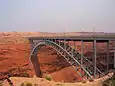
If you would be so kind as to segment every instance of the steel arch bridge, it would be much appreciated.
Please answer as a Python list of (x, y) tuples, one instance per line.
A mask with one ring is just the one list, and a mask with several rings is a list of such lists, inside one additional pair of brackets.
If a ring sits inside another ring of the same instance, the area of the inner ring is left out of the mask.
[[(47, 37), (48, 36), (44, 37), (28, 37), (31, 45), (31, 50), (30, 59), (32, 63), (35, 70), (35, 73), (37, 77), (40, 77), (41, 75), (40, 66), (38, 61), (37, 54), (39, 50), (42, 46), (49, 46), (56, 50), (59, 54), (63, 56), (66, 61), (72, 66), (81, 77), (83, 80), (86, 76), (90, 79), (97, 78), (99, 78), (103, 76), (109, 72), (109, 66), (110, 62), (109, 55), (109, 45), (110, 41), (113, 41), (114, 42), (114, 46), (113, 51), (115, 48), (115, 36), (108, 35), (104, 36), (103, 35), (99, 36), (94, 36), (96, 37), (88, 36), (74, 36), (68, 37), (63, 36)], [(97, 49), (96, 43), (98, 43), (99, 42), (106, 42), (107, 44), (107, 56), (105, 65), (106, 64), (107, 64), (106, 71), (106, 73), (100, 70), (97, 66), (97, 51), (96, 47)], [(84, 55), (84, 42), (92, 42), (93, 44), (93, 49), (94, 55), (92, 59), (93, 60), (89, 60), (89, 58), (85, 56)], [(81, 41), (82, 43), (82, 53), (79, 53), (76, 49), (76, 41)], [(74, 43), (74, 47), (72, 47), (69, 45), (69, 41), (73, 41)], [(114, 53), (113, 64), (115, 69), (115, 51), (112, 53)], [(80, 68), (84, 73), (79, 72)]]

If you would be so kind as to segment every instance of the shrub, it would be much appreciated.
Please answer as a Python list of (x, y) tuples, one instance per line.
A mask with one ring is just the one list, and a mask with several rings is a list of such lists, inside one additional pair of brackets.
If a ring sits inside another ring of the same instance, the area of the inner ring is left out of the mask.
[(52, 79), (50, 75), (46, 75), (45, 78), (47, 80), (51, 81), (51, 79)]
[(113, 81), (105, 81), (107, 82), (103, 82), (103, 86), (114, 86), (112, 82)]
[(112, 76), (112, 77), (106, 80), (102, 83), (103, 85), (104, 86), (115, 86), (115, 75)]
[(89, 79), (90, 82), (95, 81), (93, 79)]
[(29, 77), (29, 74), (25, 72), (20, 75), (24, 77)]
[(32, 83), (28, 82), (25, 82), (20, 85), (22, 86), (33, 86)]
[(82, 83), (86, 83), (86, 80), (82, 80)]
[(59, 86), (63, 86), (63, 84), (59, 83), (55, 85)]

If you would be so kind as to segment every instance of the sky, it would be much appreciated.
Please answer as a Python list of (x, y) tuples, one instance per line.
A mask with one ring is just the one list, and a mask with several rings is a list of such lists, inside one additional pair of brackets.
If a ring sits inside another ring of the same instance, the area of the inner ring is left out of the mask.
[(115, 0), (0, 0), (0, 32), (10, 32), (14, 31), (25, 32), (31, 32), (29, 31), (36, 32), (34, 31), (43, 32), (85, 32), (93, 32), (91, 31), (100, 32), (115, 32)]

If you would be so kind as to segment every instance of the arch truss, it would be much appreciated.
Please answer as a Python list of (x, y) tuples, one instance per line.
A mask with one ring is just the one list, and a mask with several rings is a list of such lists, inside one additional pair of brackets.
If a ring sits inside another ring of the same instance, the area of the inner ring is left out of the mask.
[[(30, 38), (32, 37), (29, 38), (31, 45), (31, 52), (30, 57), (32, 62), (34, 66), (36, 76), (40, 76), (41, 74), (39, 64), (36, 62), (38, 61), (37, 54), (40, 47), (45, 46), (49, 46), (56, 50), (59, 54), (63, 56), (63, 57), (76, 71), (82, 78), (82, 79), (86, 79), (86, 75), (88, 79), (98, 78), (103, 76), (108, 73), (109, 67), (109, 52), (108, 54), (109, 48), (109, 40), (99, 40), (95, 39), (87, 40), (81, 39), (77, 40), (62, 38), (61, 39), (57, 38)], [(107, 58), (106, 62), (107, 66), (106, 73), (102, 71), (97, 66), (97, 61), (96, 56), (97, 58), (96, 43), (98, 42), (107, 42)], [(84, 42), (86, 42), (87, 41), (92, 42), (93, 44), (93, 55), (94, 55), (92, 60), (91, 61), (88, 57), (84, 56)], [(77, 51), (76, 46), (76, 41), (81, 41), (82, 43), (81, 49), (82, 51), (81, 53)], [(74, 42), (73, 46), (70, 46), (69, 42), (71, 41)], [(115, 57), (115, 51), (114, 53), (114, 59)], [(78, 70), (82, 70), (84, 72), (82, 72)], [(115, 61), (114, 62), (115, 64)]]

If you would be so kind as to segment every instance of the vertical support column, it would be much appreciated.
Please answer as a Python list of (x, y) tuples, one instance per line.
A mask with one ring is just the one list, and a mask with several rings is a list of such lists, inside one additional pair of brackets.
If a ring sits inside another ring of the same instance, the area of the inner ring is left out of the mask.
[[(74, 52), (73, 54), (74, 50), (74, 47), (72, 47), (72, 56), (74, 56)], [(74, 42), (72, 39), (72, 44)]]
[[(60, 47), (60, 39), (57, 41), (59, 41), (59, 45)], [(58, 49), (60, 51), (59, 47)]]
[[(66, 41), (64, 37), (64, 48), (66, 51)], [(64, 51), (64, 55), (66, 59), (66, 53)]]
[[(81, 40), (81, 65), (83, 65), (83, 61), (84, 51), (84, 42), (85, 41)], [(83, 74), (85, 75), (88, 80), (88, 76), (87, 73)], [(82, 72), (82, 67), (81, 70)], [(86, 68), (86, 70), (87, 70), (87, 69)]]
[(109, 41), (107, 41), (107, 68), (106, 73), (108, 73), (109, 67)]
[(68, 46), (69, 44), (69, 39), (68, 41)]
[(114, 45), (113, 44), (114, 47), (114, 70), (115, 68), (115, 40), (113, 41)]
[(84, 52), (84, 42), (85, 41), (81, 40), (82, 44), (81, 55), (81, 64), (83, 64), (83, 60)]
[(69, 44), (69, 39), (67, 42), (68, 46)]
[(60, 39), (58, 40), (59, 42), (59, 46), (60, 44)]
[[(57, 39), (54, 39), (54, 42), (57, 43)], [(57, 47), (55, 46), (56, 51), (57, 49)], [(57, 54), (58, 56), (58, 52), (56, 52)]]
[(69, 39), (67, 42), (68, 46), (69, 44)]
[(35, 72), (35, 73), (37, 77), (41, 77), (42, 76), (39, 63), (38, 60), (38, 58), (36, 54), (32, 54), (31, 57), (31, 61), (33, 65)]
[(33, 49), (34, 45), (34, 43), (32, 39), (31, 39), (29, 39), (31, 47), (30, 54)]
[[(76, 49), (76, 41), (74, 39), (74, 45), (73, 50), (74, 48), (74, 55), (76, 52), (75, 53)], [(74, 58), (76, 58), (75, 56)]]
[(94, 52), (93, 50), (94, 54), (93, 60), (94, 66), (94, 77), (96, 77), (96, 63), (97, 53), (97, 49), (96, 40), (95, 38), (93, 44), (93, 48)]
[[(56, 43), (56, 40), (55, 37), (53, 42)], [(56, 48), (56, 46), (53, 47)]]
[(74, 41), (74, 48), (76, 51), (76, 41)]
[(50, 41), (53, 41), (53, 38), (51, 38)]
[(64, 49), (66, 49), (66, 39), (64, 39)]
[(55, 44), (56, 43), (56, 39), (54, 39)]

